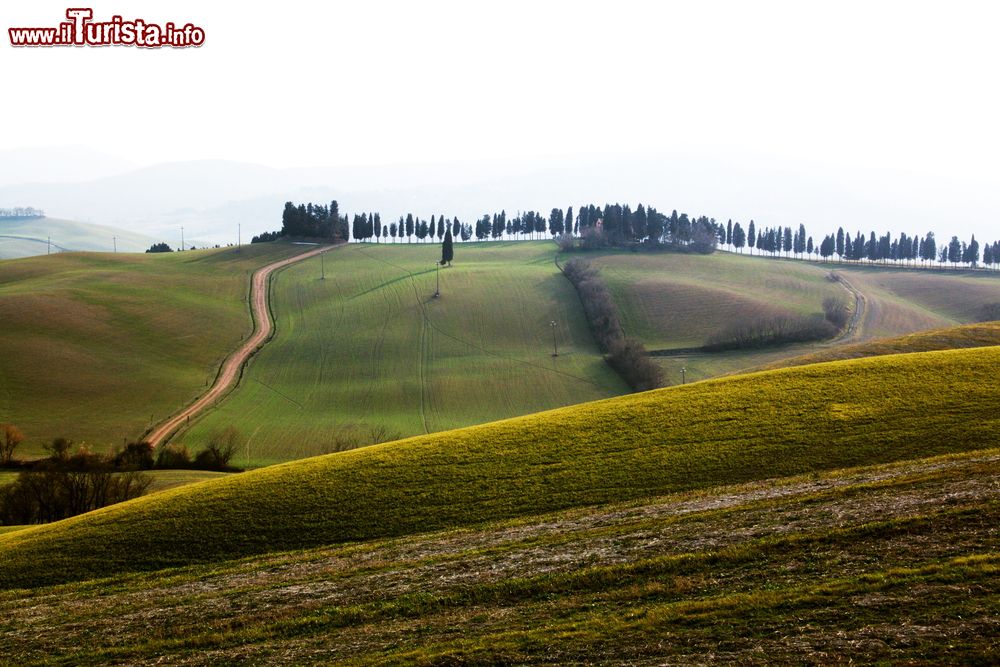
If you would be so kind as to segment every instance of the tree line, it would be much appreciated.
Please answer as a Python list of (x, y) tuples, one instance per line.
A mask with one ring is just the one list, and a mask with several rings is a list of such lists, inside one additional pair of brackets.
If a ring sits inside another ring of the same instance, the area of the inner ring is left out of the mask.
[(338, 202), (334, 200), (327, 204), (315, 204), (311, 202), (297, 205), (290, 201), (285, 203), (282, 215), (282, 226), (279, 232), (265, 232), (252, 238), (251, 243), (269, 242), (282, 238), (306, 238), (335, 242), (347, 240), (349, 236), (347, 218), (340, 215)]
[(634, 210), (627, 204), (606, 204), (602, 207), (591, 204), (579, 208), (576, 214), (572, 206), (566, 209), (554, 208), (547, 215), (539, 211), (529, 210), (509, 216), (505, 210), (485, 214), (472, 223), (463, 223), (457, 218), (434, 215), (428, 221), (410, 213), (402, 216), (395, 222), (384, 224), (378, 213), (356, 215), (350, 240), (369, 242), (441, 242), (449, 229), (454, 238), (469, 241), (557, 238), (579, 238), (583, 248), (617, 247), (646, 242), (684, 247), (704, 252), (713, 251), (725, 229), (713, 219), (704, 216), (693, 217), (675, 210), (669, 216), (640, 203)]
[(649, 205), (607, 204), (552, 209), (547, 215), (534, 209), (509, 216), (505, 210), (485, 214), (470, 224), (436, 213), (426, 220), (410, 212), (387, 224), (377, 212), (341, 216), (336, 200), (329, 205), (284, 203), (281, 230), (257, 235), (252, 242), (262, 242), (288, 237), (301, 237), (383, 243), (442, 242), (447, 232), (457, 241), (469, 241), (557, 239), (564, 250), (610, 247), (665, 247), (709, 254), (721, 245), (737, 252), (787, 258), (909, 264), (1000, 267), (1000, 241), (981, 245), (974, 235), (966, 242), (953, 235), (947, 243), (939, 244), (933, 232), (923, 235), (862, 233), (858, 230), (853, 236), (842, 227), (816, 242), (803, 223), (796, 227), (759, 227), (753, 219), (746, 226), (730, 219), (724, 224), (708, 216), (693, 216), (674, 210), (668, 215)]
[(639, 340), (625, 335), (617, 308), (609, 291), (599, 276), (599, 272), (583, 259), (573, 259), (561, 269), (576, 289), (593, 335), (607, 362), (626, 382), (635, 391), (644, 391), (660, 387), (663, 383), (662, 368), (651, 360), (643, 344)]
[(31, 207), (15, 207), (11, 208), (0, 208), (0, 217), (5, 218), (40, 217), (45, 217), (44, 211)]

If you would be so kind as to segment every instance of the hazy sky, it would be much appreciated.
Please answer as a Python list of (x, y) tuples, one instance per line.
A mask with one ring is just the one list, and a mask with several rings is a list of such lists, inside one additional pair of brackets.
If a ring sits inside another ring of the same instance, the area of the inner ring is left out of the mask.
[[(79, 48), (13, 49), (4, 33), (0, 59), (6, 101), (0, 107), (0, 149), (45, 145), (83, 145), (141, 163), (222, 157), (276, 166), (411, 162), (643, 150), (763, 153), (784, 159), (921, 171), (990, 182), (1000, 176), (1000, 91), (996, 76), (1000, 47), (996, 34), (1000, 10), (996, 2), (580, 2), (533, 1), (477, 2), (323, 2), (291, 0), (264, 3), (175, 1), (89, 2), (99, 20), (117, 14), (156, 22), (195, 23), (206, 30), (206, 44), (198, 49)], [(0, 10), (3, 27), (57, 25), (69, 0), (4, 0)]]

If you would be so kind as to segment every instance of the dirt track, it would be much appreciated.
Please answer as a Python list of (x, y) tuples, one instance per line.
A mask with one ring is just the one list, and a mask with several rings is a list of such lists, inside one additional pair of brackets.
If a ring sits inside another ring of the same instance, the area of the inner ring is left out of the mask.
[(252, 277), (250, 299), (255, 328), (250, 338), (246, 339), (236, 351), (225, 360), (212, 387), (192, 404), (154, 427), (144, 440), (155, 446), (163, 444), (192, 418), (211, 406), (228, 392), (239, 380), (243, 366), (247, 361), (271, 336), (274, 326), (268, 306), (269, 294), (268, 286), (270, 277), (274, 272), (296, 263), (330, 250), (335, 246), (322, 246), (309, 251), (265, 266), (257, 270)]

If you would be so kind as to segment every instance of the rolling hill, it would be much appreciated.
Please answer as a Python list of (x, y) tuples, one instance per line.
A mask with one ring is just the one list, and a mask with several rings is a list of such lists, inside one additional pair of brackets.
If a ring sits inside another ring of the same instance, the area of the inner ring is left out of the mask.
[(1000, 322), (984, 322), (954, 327), (920, 332), (898, 337), (832, 347), (824, 350), (780, 361), (762, 370), (806, 365), (831, 361), (897, 354), (903, 354), (932, 351), (996, 346), (1000, 345)]
[(112, 227), (45, 217), (47, 218), (0, 218), (0, 260), (45, 255), (50, 253), (78, 251), (113, 252), (116, 237), (118, 251), (122, 253), (143, 252), (158, 239), (143, 234)]
[(991, 450), (675, 494), (628, 503), (594, 506), (460, 529), (347, 545), (278, 553), (254, 558), (28, 590), (0, 590), (0, 647), (6, 660), (19, 663), (136, 664), (152, 662), (200, 665), (251, 662), (302, 664), (766, 663), (771, 664), (908, 663), (995, 664), (998, 575), (996, 482), (1000, 475), (1000, 450)]
[[(438, 245), (351, 245), (327, 254), (323, 260), (310, 259), (279, 274), (272, 284), (272, 308), (276, 321), (276, 336), (247, 369), (241, 385), (225, 402), (174, 439), (197, 451), (217, 431), (236, 426), (245, 443), (236, 460), (254, 466), (346, 449), (380, 440), (446, 430), (627, 393), (627, 387), (604, 362), (591, 337), (574, 290), (554, 266), (552, 243), (489, 243), (458, 246), (454, 265), (440, 271), (441, 298), (433, 298), (436, 287), (435, 263), (441, 254)], [(552, 357), (554, 333), (560, 356)]]
[(0, 339), (0, 420), (17, 424), (28, 438), (18, 455), (37, 455), (54, 437), (66, 437), (100, 450), (140, 436), (148, 426), (185, 405), (213, 379), (221, 362), (251, 328), (246, 302), (249, 271), (271, 260), (302, 252), (299, 246), (268, 244), (233, 249), (162, 254), (70, 253), (0, 262), (0, 310), (3, 314)]
[(835, 344), (867, 341), (978, 321), (981, 307), (1000, 302), (1000, 276), (993, 272), (920, 270), (833, 263), (817, 263), (726, 253), (703, 256), (672, 253), (655, 254), (616, 252), (592, 256), (592, 264), (599, 269), (618, 303), (625, 332), (640, 339), (658, 358), (671, 385), (682, 381), (681, 368), (685, 369), (688, 381), (736, 373), (759, 367), (780, 366), (784, 360), (825, 349), (830, 344), (792, 345), (754, 350), (740, 350), (705, 354), (697, 350), (711, 334), (732, 323), (766, 314), (820, 315), (825, 297), (840, 297), (853, 305), (854, 297), (844, 286), (827, 278), (836, 271), (864, 295), (867, 308), (855, 334)]
[(633, 395), (289, 463), (156, 494), (51, 525), (35, 527), (0, 536), (0, 587), (24, 587), (228, 559), (258, 554), (398, 536), (591, 505), (641, 499), (714, 486), (995, 447), (1000, 408), (993, 371), (1000, 359), (1000, 347), (860, 359), (760, 373)]

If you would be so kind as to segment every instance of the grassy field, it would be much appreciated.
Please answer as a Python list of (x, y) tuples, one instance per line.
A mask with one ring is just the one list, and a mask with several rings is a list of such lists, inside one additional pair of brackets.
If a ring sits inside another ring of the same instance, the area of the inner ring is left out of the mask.
[(891, 338), (831, 347), (825, 350), (783, 360), (762, 369), (781, 368), (833, 361), (887, 355), (994, 346), (1000, 345), (1000, 322), (984, 322), (922, 332)]
[(789, 261), (727, 253), (706, 256), (675, 253), (644, 253), (614, 252), (589, 255), (616, 298), (626, 333), (641, 339), (649, 350), (668, 350), (667, 356), (657, 357), (669, 384), (681, 384), (683, 367), (688, 381), (720, 376), (760, 367), (780, 365), (783, 360), (826, 349), (828, 344), (798, 344), (769, 349), (706, 353), (687, 350), (701, 346), (711, 334), (733, 323), (772, 313), (784, 312), (797, 315), (822, 315), (822, 300), (830, 296), (843, 298), (853, 305), (854, 298), (840, 285), (827, 279), (831, 271), (841, 272), (867, 299), (868, 309), (855, 339), (872, 340), (974, 322), (982, 305), (1000, 302), (1000, 275), (978, 271), (933, 271)]
[(243, 662), (297, 664), (690, 664), (843, 664), (995, 664), (999, 659), (996, 610), (1000, 592), (996, 483), (1000, 476), (1000, 451), (994, 450), (669, 495), (633, 503), (590, 507), (470, 528), (261, 557), (40, 589), (0, 591), (0, 652), (14, 664), (231, 664)]
[(828, 273), (804, 262), (783, 262), (727, 253), (716, 253), (709, 256), (669, 252), (649, 253), (616, 252), (595, 256), (593, 262), (612, 291), (621, 312), (623, 326), (628, 334), (640, 338), (650, 350), (700, 347), (708, 337), (728, 324), (783, 309), (797, 315), (823, 314), (822, 303), (825, 297), (847, 297), (842, 287), (826, 278)]
[[(255, 466), (325, 453), (373, 442), (373, 430), (405, 436), (441, 431), (626, 393), (628, 387), (607, 367), (593, 342), (573, 288), (553, 264), (554, 244), (490, 243), (458, 246), (454, 266), (441, 270), (441, 298), (433, 299), (439, 246), (398, 245), (394, 246), (352, 245), (328, 253), (324, 260), (326, 280), (322, 280), (320, 259), (308, 260), (279, 274), (272, 285), (272, 307), (277, 325), (275, 337), (250, 364), (239, 389), (217, 408), (176, 439), (196, 451), (216, 432), (235, 425), (242, 435), (237, 464)], [(560, 356), (553, 358), (553, 322)]]
[(188, 403), (213, 380), (220, 362), (251, 329), (246, 299), (249, 271), (272, 260), (300, 252), (297, 246), (268, 244), (232, 249), (151, 255), (75, 253), (0, 262), (0, 350), (0, 421), (18, 424), (27, 438), (18, 455), (38, 455), (54, 437), (66, 437), (101, 451), (141, 435), (149, 425)]
[(842, 267), (834, 266), (835, 270), (844, 273), (855, 287), (868, 297), (870, 309), (862, 327), (862, 338), (868, 340), (898, 336), (931, 329), (938, 329), (977, 321), (980, 308), (985, 305), (1000, 303), (1000, 274), (995, 272), (936, 270), (904, 270), (892, 268)]
[[(0, 218), (0, 260), (34, 256), (65, 251), (113, 252), (116, 237), (118, 252), (142, 252), (157, 240), (131, 231), (92, 224), (51, 218), (20, 218), (16, 219)], [(54, 245), (49, 245), (49, 238)]]
[(801, 473), (995, 447), (1000, 405), (994, 378), (1000, 347), (860, 359), (768, 372), (638, 394), (286, 464), (164, 492), (61, 522), (0, 537), (0, 586), (24, 586), (327, 544), (381, 538), (580, 506), (619, 501)]

